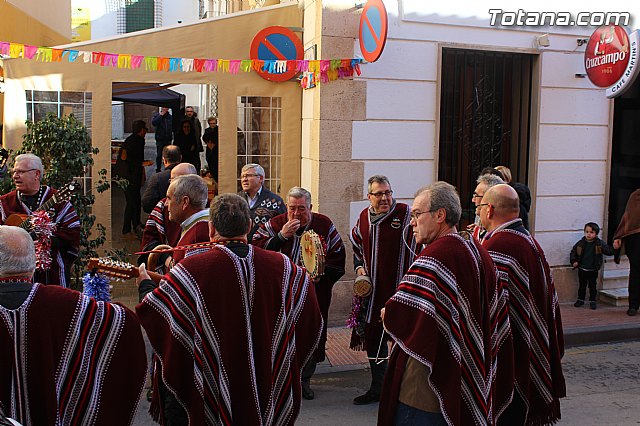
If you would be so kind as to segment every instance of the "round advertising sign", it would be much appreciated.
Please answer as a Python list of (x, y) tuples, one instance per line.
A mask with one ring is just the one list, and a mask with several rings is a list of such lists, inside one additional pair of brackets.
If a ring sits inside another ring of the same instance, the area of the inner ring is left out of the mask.
[[(250, 48), (250, 58), (262, 60), (291, 60), (302, 59), (304, 52), (302, 43), (292, 30), (279, 26), (272, 26), (264, 29), (257, 33), (252, 42)], [(280, 73), (269, 73), (258, 70), (258, 74), (265, 79), (277, 82), (283, 82), (289, 80), (295, 76), (297, 72), (293, 69)]]
[(592, 83), (599, 87), (606, 88), (613, 86), (625, 75), (630, 58), (630, 45), (629, 38), (623, 27), (612, 25), (606, 25), (598, 28), (591, 36), (587, 44), (584, 57), (585, 67), (588, 77)]

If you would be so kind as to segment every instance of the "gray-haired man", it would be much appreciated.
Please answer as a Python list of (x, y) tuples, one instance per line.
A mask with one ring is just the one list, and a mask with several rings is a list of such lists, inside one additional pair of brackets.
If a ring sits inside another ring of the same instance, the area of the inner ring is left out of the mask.
[(273, 217), (286, 212), (285, 204), (280, 196), (272, 192), (264, 186), (265, 174), (264, 168), (258, 164), (250, 163), (242, 167), (240, 177), (242, 189), (238, 194), (244, 198), (248, 202), (250, 210), (251, 218), (253, 223), (252, 228), (248, 235), (248, 241), (251, 242), (254, 233), (261, 224), (265, 223)]

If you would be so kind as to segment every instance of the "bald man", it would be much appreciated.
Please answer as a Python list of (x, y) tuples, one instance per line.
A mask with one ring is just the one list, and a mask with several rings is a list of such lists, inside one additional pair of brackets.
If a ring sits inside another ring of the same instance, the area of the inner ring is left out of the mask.
[[(514, 400), (506, 407), (495, 407), (499, 425), (522, 425), (529, 424), (542, 425), (553, 424), (561, 418), (559, 398), (566, 396), (566, 387), (561, 365), (561, 358), (564, 352), (563, 334), (558, 299), (548, 263), (541, 247), (525, 228), (519, 216), (519, 199), (515, 190), (507, 184), (500, 184), (487, 189), (478, 207), (482, 225), (487, 231), (481, 243), (487, 249), (497, 267), (507, 281), (509, 296), (509, 316), (513, 337), (513, 357), (512, 362), (515, 378)], [(503, 359), (499, 363), (510, 362)]]
[[(169, 215), (166, 195), (155, 206), (148, 218), (143, 232), (141, 244), (141, 251), (150, 251), (159, 245), (163, 245), (176, 246), (181, 236), (181, 230), (180, 223), (174, 223), (169, 220)], [(170, 180), (173, 180), (180, 176), (192, 174), (197, 174), (196, 168), (190, 163), (179, 163), (171, 169)], [(147, 262), (148, 255), (141, 255), (138, 260), (138, 264)], [(159, 272), (164, 273), (164, 271)]]
[(145, 213), (151, 213), (154, 207), (160, 200), (166, 196), (170, 180), (172, 169), (181, 162), (181, 155), (180, 148), (176, 145), (166, 145), (162, 150), (162, 163), (165, 167), (165, 171), (159, 171), (152, 175), (147, 182), (145, 190), (142, 196), (142, 208)]
[(133, 312), (123, 306), (94, 300), (74, 290), (32, 282), (36, 264), (34, 243), (29, 233), (18, 227), (0, 226), (0, 405), (8, 410), (7, 415), (24, 425), (83, 424), (129, 425), (137, 407), (146, 374), (145, 347), (139, 324)]

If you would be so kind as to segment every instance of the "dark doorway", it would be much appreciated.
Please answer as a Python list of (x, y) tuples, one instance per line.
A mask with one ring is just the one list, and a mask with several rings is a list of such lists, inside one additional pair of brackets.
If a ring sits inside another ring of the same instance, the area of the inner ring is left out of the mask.
[(465, 226), (474, 220), (475, 210), (471, 198), (479, 173), (484, 167), (503, 165), (511, 169), (513, 181), (528, 184), (527, 179), (529, 168), (530, 124), (533, 59), (532, 55), (512, 53), (456, 49), (443, 48), (438, 179), (454, 184), (460, 193), (463, 211), (460, 226)]
[(615, 99), (614, 108), (614, 120), (612, 140), (612, 151), (609, 198), (608, 236), (610, 242), (625, 209), (628, 198), (631, 193), (640, 187), (640, 144), (639, 140), (640, 130), (640, 80), (636, 80), (632, 87), (623, 95)]

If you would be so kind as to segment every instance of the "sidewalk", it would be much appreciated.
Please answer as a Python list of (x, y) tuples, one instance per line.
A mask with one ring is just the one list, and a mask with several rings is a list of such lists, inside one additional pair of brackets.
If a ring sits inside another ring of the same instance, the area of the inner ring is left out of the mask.
[[(614, 342), (628, 340), (640, 340), (640, 316), (631, 317), (626, 315), (627, 307), (617, 307), (600, 304), (596, 310), (591, 310), (587, 304), (580, 308), (575, 308), (572, 303), (561, 304), (561, 311), (565, 342), (565, 348), (581, 345)], [(343, 327), (333, 327), (328, 329), (327, 348), (327, 360), (318, 365), (317, 374), (363, 369), (369, 368), (369, 364), (364, 351), (354, 351), (349, 349), (351, 330)]]
[[(640, 340), (640, 315), (632, 317), (626, 315), (627, 307), (618, 307), (600, 304), (596, 310), (591, 310), (587, 304), (580, 308), (575, 308), (572, 303), (561, 304), (561, 311), (565, 343), (565, 348), (582, 345), (616, 342), (628, 340)], [(328, 331), (327, 346), (327, 360), (317, 365), (317, 374), (341, 372), (368, 368), (369, 364), (364, 351), (354, 351), (349, 349), (351, 330), (344, 327), (330, 327)], [(131, 308), (135, 307), (138, 301), (137, 290), (132, 279), (124, 282), (113, 283), (112, 297), (114, 301), (122, 303)], [(135, 245), (136, 241), (126, 241), (128, 245)]]

